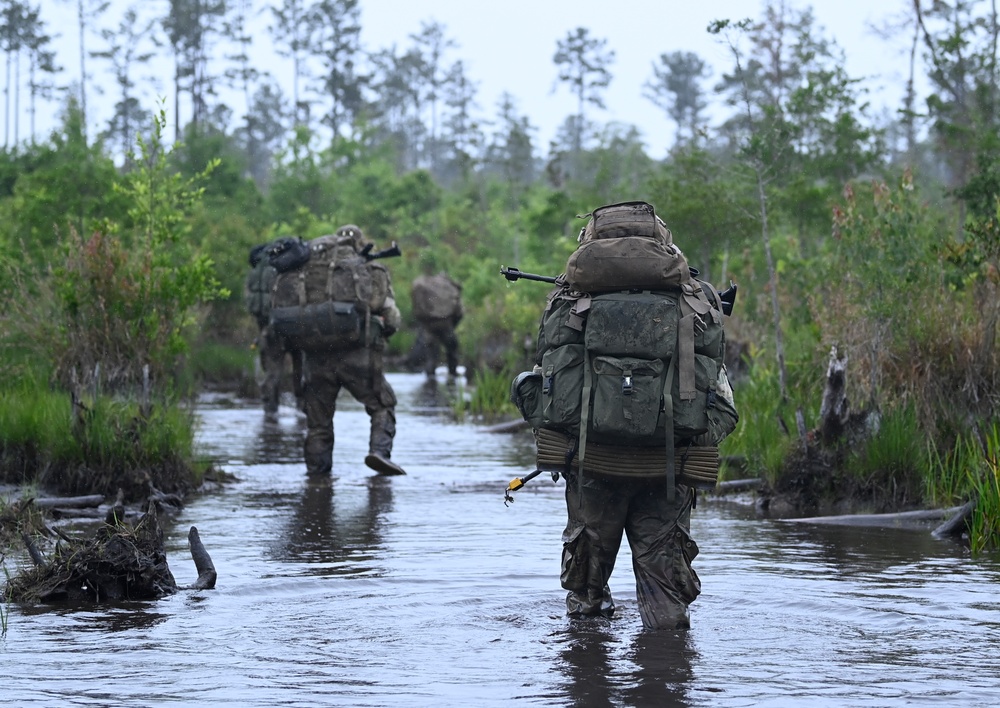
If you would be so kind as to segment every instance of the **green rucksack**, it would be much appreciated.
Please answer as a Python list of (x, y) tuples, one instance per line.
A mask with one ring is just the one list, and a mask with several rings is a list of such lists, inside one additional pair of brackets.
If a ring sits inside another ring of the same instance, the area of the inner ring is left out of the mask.
[(631, 202), (597, 209), (581, 234), (581, 244), (568, 261), (566, 272), (549, 298), (539, 324), (535, 370), (519, 375), (512, 384), (511, 397), (532, 428), (561, 433), (567, 441), (567, 466), (573, 457), (580, 470), (585, 470), (587, 444), (620, 448), (657, 448), (656, 454), (662, 454), (668, 478), (673, 477), (674, 449), (694, 444), (716, 444), (735, 427), (736, 411), (717, 391), (726, 348), (720, 297), (711, 285), (694, 279), (682, 253), (674, 246), (669, 232), (647, 203)]
[(382, 336), (382, 324), (374, 314), (383, 309), (390, 290), (390, 278), (384, 265), (367, 259), (360, 251), (360, 244), (355, 237), (333, 234), (309, 241), (310, 256), (299, 268), (278, 273), (272, 289), (270, 324), (275, 334), (283, 339), (288, 346), (305, 351), (334, 351), (374, 345)]

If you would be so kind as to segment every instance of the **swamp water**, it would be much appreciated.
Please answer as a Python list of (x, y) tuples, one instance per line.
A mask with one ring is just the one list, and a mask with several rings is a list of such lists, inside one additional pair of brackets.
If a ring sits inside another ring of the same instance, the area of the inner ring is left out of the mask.
[(689, 632), (642, 632), (626, 543), (611, 581), (619, 612), (612, 621), (569, 622), (558, 582), (564, 487), (543, 474), (519, 492), (510, 508), (502, 502), (507, 482), (532, 470), (533, 450), (529, 433), (497, 434), (451, 420), (444, 383), (429, 389), (422, 375), (389, 375), (400, 401), (394, 458), (408, 471), (407, 477), (377, 477), (363, 465), (368, 433), (368, 416), (345, 393), (336, 416), (335, 474), (330, 484), (307, 483), (300, 455), (304, 421), (294, 409), (282, 408), (278, 421), (267, 423), (256, 403), (206, 396), (200, 406), (200, 450), (239, 481), (191, 500), (178, 518), (165, 521), (170, 568), (181, 586), (197, 577), (185, 541), (189, 527), (196, 525), (219, 573), (216, 590), (180, 593), (161, 601), (100, 608), (6, 608), (8, 630), (0, 642), (0, 704), (7, 706), (509, 706), (777, 706), (994, 705), (1000, 694), (1000, 561), (970, 558), (960, 546), (932, 538), (927, 529), (884, 529), (796, 524), (757, 518), (747, 505), (701, 497), (691, 520), (704, 592), (692, 608)]

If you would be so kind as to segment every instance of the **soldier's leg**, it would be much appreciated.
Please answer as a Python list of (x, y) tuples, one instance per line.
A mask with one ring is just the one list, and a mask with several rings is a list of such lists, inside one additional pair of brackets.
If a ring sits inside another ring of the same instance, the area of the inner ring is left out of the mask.
[(305, 410), (303, 367), (303, 352), (295, 350), (288, 351), (292, 361), (292, 386), (297, 408), (304, 412)]
[(341, 363), (341, 369), (343, 384), (355, 399), (363, 404), (371, 422), (370, 429), (369, 454), (365, 460), (367, 465), (385, 474), (405, 474), (404, 470), (390, 460), (396, 428), (395, 408), (397, 401), (394, 391), (379, 367), (373, 367), (371, 357), (367, 350), (360, 350), (344, 357)]
[(459, 362), (459, 342), (456, 334), (454, 328), (449, 327), (443, 334), (442, 341), (444, 345), (448, 369), (450, 376), (457, 376), (457, 369)]
[(674, 503), (668, 502), (663, 482), (647, 483), (645, 489), (634, 495), (626, 524), (626, 533), (632, 550), (634, 574), (636, 578), (638, 606), (644, 627), (654, 629), (678, 629), (690, 627), (688, 605), (696, 599), (700, 592), (700, 581), (691, 564), (699, 549), (690, 534), (690, 517), (695, 491), (682, 485), (677, 485)]
[(563, 588), (569, 591), (566, 599), (567, 611), (570, 616), (601, 615), (611, 617), (615, 609), (608, 583), (613, 570), (621, 542), (628, 500), (621, 496), (615, 486), (589, 475), (585, 475), (581, 484), (579, 474), (571, 473), (566, 479), (566, 501), (568, 521), (563, 536), (563, 550), (560, 581)]
[(438, 332), (434, 329), (426, 329), (424, 370), (428, 376), (433, 376), (438, 364), (440, 352), (440, 342)]
[(329, 475), (332, 471), (334, 440), (334, 428), (333, 421), (336, 405), (336, 401), (341, 385), (335, 362), (326, 357), (306, 353), (303, 364), (304, 390), (303, 394), (307, 426), (307, 430), (304, 448), (304, 456), (308, 475)]
[(260, 385), (261, 398), (265, 413), (276, 413), (278, 409), (285, 356), (285, 351), (280, 340), (271, 333), (268, 327), (260, 331), (257, 342), (263, 376), (263, 380)]

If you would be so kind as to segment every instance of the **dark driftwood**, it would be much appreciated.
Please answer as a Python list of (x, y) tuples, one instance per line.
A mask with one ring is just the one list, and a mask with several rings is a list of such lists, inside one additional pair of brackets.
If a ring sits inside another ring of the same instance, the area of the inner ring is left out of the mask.
[(826, 377), (826, 382), (820, 410), (820, 419), (819, 432), (821, 440), (825, 443), (831, 443), (841, 438), (848, 421), (850, 412), (849, 402), (846, 395), (846, 376), (847, 356), (839, 356), (837, 347), (833, 345), (831, 349)]
[(91, 508), (96, 507), (104, 502), (104, 495), (88, 495), (86, 496), (64, 497), (55, 497), (37, 498), (33, 500), (34, 505), (39, 508), (47, 509), (56, 508), (66, 509), (73, 508)]
[(217, 575), (213, 562), (202, 543), (196, 527), (192, 526), (188, 536), (190, 549), (198, 574), (198, 579), (188, 588), (193, 589), (213, 589), (216, 583)]
[[(56, 532), (60, 539), (48, 560), (35, 547), (31, 538), (25, 536), (24, 541), (35, 565), (10, 580), (7, 587), (10, 599), (17, 602), (96, 602), (158, 599), (179, 590), (167, 563), (163, 540), (163, 533), (158, 520), (157, 501), (149, 499), (143, 516), (134, 521), (127, 519), (120, 506), (112, 508), (107, 515), (108, 523), (102, 524), (91, 538), (72, 538), (62, 531)], [(215, 587), (217, 575), (213, 564), (196, 531), (192, 526), (189, 536), (191, 551), (199, 576), (192, 589), (206, 589)]]
[(957, 510), (948, 520), (941, 524), (932, 532), (934, 536), (942, 538), (947, 537), (961, 537), (968, 527), (968, 523), (976, 506), (976, 500), (974, 499), (968, 502)]

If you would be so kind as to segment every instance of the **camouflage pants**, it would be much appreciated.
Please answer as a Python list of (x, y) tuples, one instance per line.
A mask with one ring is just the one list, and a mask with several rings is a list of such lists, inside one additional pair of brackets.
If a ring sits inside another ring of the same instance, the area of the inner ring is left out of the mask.
[(257, 345), (263, 378), (259, 385), (262, 402), (266, 413), (276, 413), (280, 402), (281, 386), (284, 375), (286, 358), (291, 354), (293, 391), (297, 399), (302, 398), (302, 375), (301, 356), (299, 352), (291, 351), (285, 346), (283, 341), (272, 333), (269, 328), (265, 327), (261, 330), (257, 339)]
[(424, 371), (429, 375), (433, 375), (439, 360), (440, 349), (443, 345), (449, 374), (456, 375), (459, 361), (459, 344), (454, 325), (451, 320), (441, 320), (443, 321), (421, 323), (422, 330), (419, 335), (422, 339), (425, 354), (424, 363)]
[(396, 397), (378, 364), (381, 355), (377, 351), (373, 360), (372, 349), (360, 348), (352, 350), (328, 353), (307, 352), (304, 357), (304, 396), (307, 425), (304, 453), (307, 472), (312, 475), (329, 475), (332, 470), (334, 439), (334, 417), (338, 394), (343, 386), (364, 407), (370, 419), (369, 451), (390, 457), (396, 425), (395, 415)]
[(674, 502), (667, 502), (665, 481), (613, 479), (586, 474), (582, 483), (577, 472), (567, 477), (566, 497), (568, 521), (563, 537), (561, 584), (567, 591), (567, 609), (570, 616), (613, 615), (615, 607), (608, 585), (624, 532), (631, 547), (639, 611), (644, 627), (654, 629), (688, 628), (689, 623), (687, 606), (700, 594), (700, 580), (691, 565), (699, 550), (690, 535), (689, 520), (696, 491), (677, 485)]

